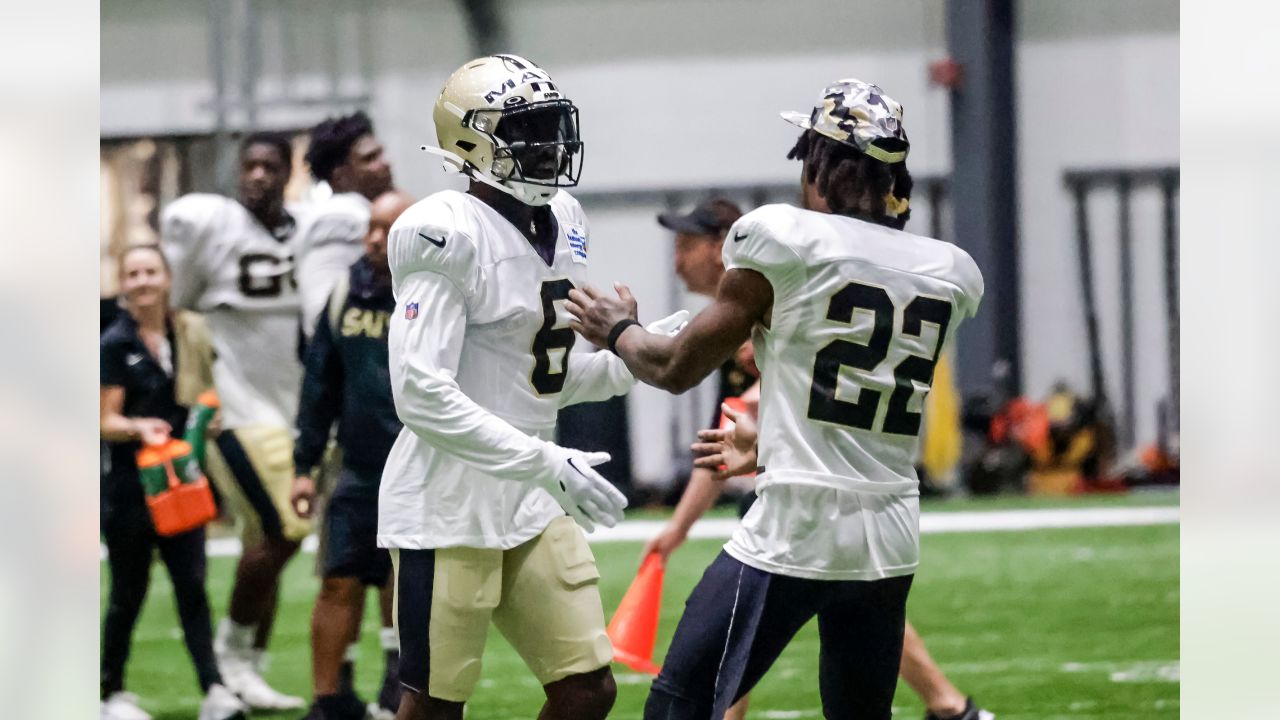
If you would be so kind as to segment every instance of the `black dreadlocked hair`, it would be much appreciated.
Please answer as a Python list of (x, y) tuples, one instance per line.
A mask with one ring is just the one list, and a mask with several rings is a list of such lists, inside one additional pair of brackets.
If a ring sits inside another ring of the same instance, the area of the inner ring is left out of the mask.
[(896, 229), (903, 229), (910, 217), (910, 209), (896, 217), (886, 215), (884, 196), (890, 192), (899, 199), (909, 200), (914, 182), (904, 162), (888, 164), (871, 157), (850, 146), (831, 139), (809, 128), (802, 134), (787, 155), (787, 159), (797, 159), (806, 162), (806, 181), (816, 184), (818, 191), (834, 213), (853, 216)]
[(353, 145), (362, 137), (373, 133), (373, 123), (363, 111), (357, 111), (351, 115), (327, 119), (314, 126), (310, 131), (310, 142), (305, 157), (311, 168), (313, 176), (318, 180), (329, 181), (334, 170), (345, 162)]
[(240, 144), (240, 155), (242, 156), (249, 147), (260, 144), (271, 147), (277, 150), (286, 169), (290, 167), (292, 162), (292, 146), (290, 136), (284, 132), (272, 131), (256, 131), (244, 137)]

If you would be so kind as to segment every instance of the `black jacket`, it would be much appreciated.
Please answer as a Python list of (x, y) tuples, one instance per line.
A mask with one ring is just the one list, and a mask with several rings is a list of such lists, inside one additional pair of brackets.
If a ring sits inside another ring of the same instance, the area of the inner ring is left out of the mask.
[[(153, 417), (168, 421), (176, 438), (183, 434), (188, 409), (178, 404), (175, 393), (175, 381), (180, 360), (173, 322), (167, 322), (167, 333), (172, 353), (172, 373), (167, 373), (151, 355), (140, 337), (137, 321), (127, 312), (120, 312), (100, 337), (100, 386), (121, 386), (124, 390), (123, 414), (127, 417)], [(104, 472), (101, 478), (100, 508), (104, 524), (117, 517), (130, 516), (145, 508), (144, 495), (139, 479), (135, 456), (141, 445), (138, 441), (105, 442)]]
[(374, 494), (387, 456), (402, 426), (395, 411), (389, 375), (387, 335), (391, 313), (395, 306), (389, 278), (376, 276), (370, 263), (363, 257), (350, 268), (348, 289), (335, 323), (328, 307), (320, 316), (314, 336), (305, 353), (305, 372), (297, 421), (298, 436), (294, 453), (295, 467), (299, 473), (308, 473), (321, 461), (334, 421), (338, 422), (338, 443), (343, 453), (343, 465), (362, 478)]

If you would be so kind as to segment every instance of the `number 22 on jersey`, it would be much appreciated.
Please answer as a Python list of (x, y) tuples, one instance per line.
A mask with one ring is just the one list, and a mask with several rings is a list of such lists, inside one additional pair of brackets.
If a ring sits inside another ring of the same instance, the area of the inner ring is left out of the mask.
[(915, 393), (917, 383), (923, 384), (926, 394), (932, 381), (933, 373), (944, 344), (953, 309), (951, 302), (934, 297), (916, 296), (903, 310), (900, 326), (896, 323), (898, 311), (885, 288), (851, 281), (831, 298), (826, 315), (827, 320), (847, 324), (852, 323), (854, 311), (860, 309), (872, 313), (873, 323), (871, 335), (865, 343), (842, 339), (833, 340), (817, 352), (809, 400), (808, 418), (862, 430), (872, 430), (884, 396), (883, 391), (862, 385), (855, 401), (842, 400), (835, 395), (841, 368), (846, 366), (867, 374), (873, 373), (886, 359), (895, 336), (895, 326), (899, 326), (898, 336), (921, 337), (924, 322), (938, 327), (937, 343), (929, 357), (908, 354), (894, 369), (894, 388), (888, 398), (888, 406), (880, 429), (883, 433), (913, 436), (918, 435), (922, 414), (908, 410), (908, 403)]

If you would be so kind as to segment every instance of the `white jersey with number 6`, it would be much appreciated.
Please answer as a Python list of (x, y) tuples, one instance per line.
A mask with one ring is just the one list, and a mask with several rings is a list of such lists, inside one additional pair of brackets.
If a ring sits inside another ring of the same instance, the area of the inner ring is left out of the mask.
[(162, 245), (172, 268), (172, 301), (175, 306), (206, 314), (215, 349), (214, 377), (222, 408), (224, 428), (260, 424), (291, 428), (296, 414), (302, 375), (299, 351), (301, 325), (300, 298), (295, 271), (295, 225), (291, 222), (274, 233), (265, 227), (237, 200), (213, 194), (189, 194), (170, 203), (162, 214)]
[(756, 361), (762, 372), (759, 429), (758, 500), (725, 549), (746, 564), (779, 574), (818, 579), (865, 580), (911, 574), (918, 563), (918, 480), (913, 466), (923, 407), (937, 359), (963, 320), (975, 314), (983, 293), (982, 277), (974, 261), (957, 246), (840, 215), (816, 212), (785, 205), (767, 205), (741, 217), (728, 233), (723, 252), (724, 267), (756, 270), (771, 282), (774, 297), (769, 328), (757, 327), (754, 337)]
[(526, 481), (549, 467), (546, 445), (553, 435), (558, 409), (564, 405), (606, 398), (626, 391), (632, 382), (625, 366), (610, 353), (569, 353), (576, 339), (564, 306), (569, 290), (585, 281), (589, 231), (579, 203), (562, 190), (549, 203), (557, 225), (554, 255), (549, 265), (511, 222), (475, 196), (446, 190), (418, 202), (400, 216), (390, 231), (388, 251), (396, 302), (389, 333), (390, 368), (395, 406), (404, 426), (387, 459), (380, 488), (378, 542), (381, 547), (419, 549), (457, 546), (510, 549), (536, 536), (564, 512), (550, 494)]

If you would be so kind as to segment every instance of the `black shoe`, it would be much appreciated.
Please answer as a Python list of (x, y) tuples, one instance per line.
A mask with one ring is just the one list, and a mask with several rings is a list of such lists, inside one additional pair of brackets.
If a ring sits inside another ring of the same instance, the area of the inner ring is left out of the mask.
[(399, 708), (401, 696), (403, 689), (398, 680), (398, 674), (399, 653), (389, 652), (386, 655), (386, 666), (382, 685), (378, 697), (377, 703), (379, 707), (390, 712), (394, 715)]
[(302, 720), (364, 720), (366, 713), (365, 703), (353, 693), (343, 693), (335, 695), (318, 698), (312, 705), (308, 713)]
[(354, 693), (354, 664), (349, 661), (344, 661), (340, 667), (339, 675), (338, 694), (341, 695)]
[(995, 715), (989, 711), (976, 706), (972, 697), (968, 697), (965, 708), (960, 714), (943, 717), (932, 712), (927, 712), (923, 720), (995, 720)]
[(388, 711), (394, 715), (397, 711), (399, 707), (403, 689), (395, 676), (391, 675), (384, 676), (382, 687), (378, 696), (377, 705), (381, 708)]

